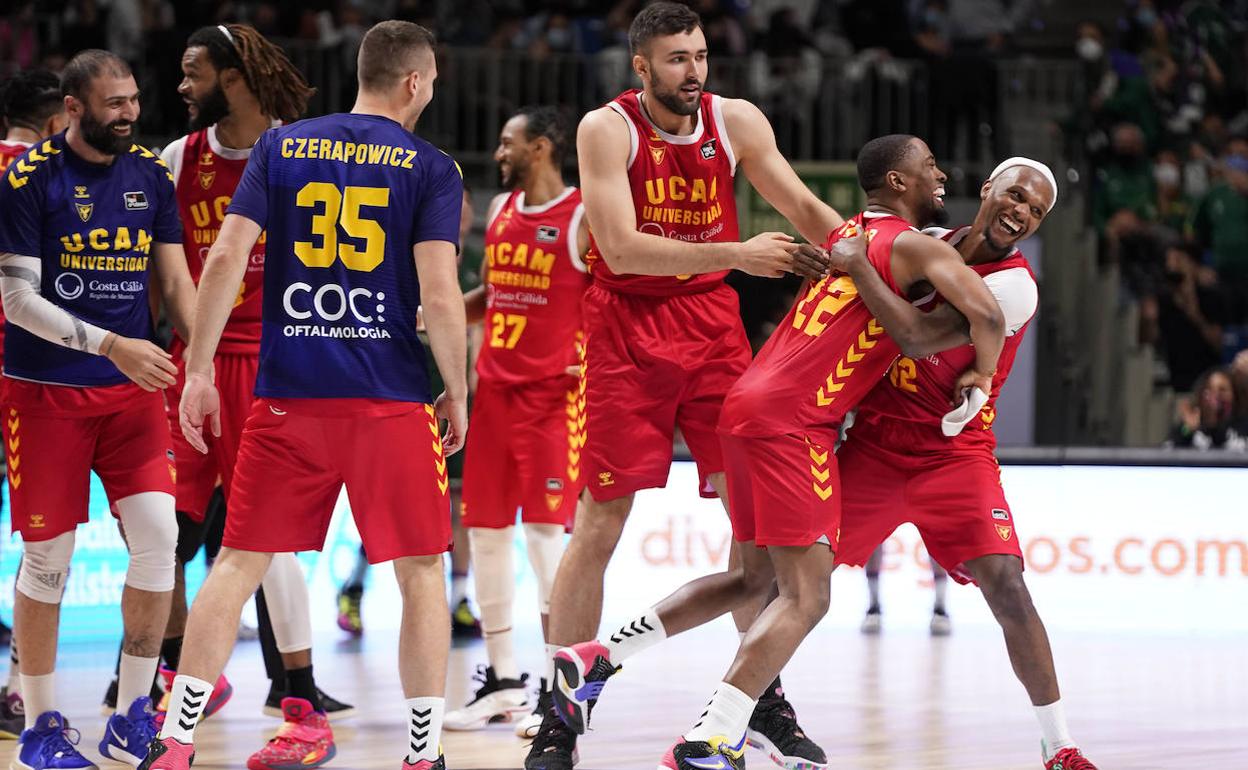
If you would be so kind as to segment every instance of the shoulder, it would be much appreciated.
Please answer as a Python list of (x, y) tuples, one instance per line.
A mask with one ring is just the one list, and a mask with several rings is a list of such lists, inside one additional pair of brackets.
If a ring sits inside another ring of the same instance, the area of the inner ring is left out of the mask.
[(1030, 273), (1025, 267), (1019, 266), (998, 271), (985, 276), (983, 280), (999, 303), (1012, 333), (1035, 314), (1038, 304), (1038, 286)]
[(498, 194), (493, 197), (487, 209), (486, 226), (487, 230), (514, 193), (504, 192)]
[(628, 119), (609, 104), (590, 111), (583, 116), (579, 124), (578, 134), (585, 136), (617, 135), (628, 132)]
[(133, 144), (130, 149), (128, 155), (139, 168), (158, 178), (166, 178), (171, 184), (175, 181), (169, 164), (143, 145)]
[(37, 145), (32, 145), (20, 153), (4, 172), (4, 177), (8, 183), (7, 188), (11, 190), (21, 190), (33, 182), (37, 185), (45, 183), (50, 178), (56, 175), (63, 162), (64, 135), (60, 134), (45, 140)]
[(725, 126), (734, 142), (738, 144), (748, 143), (757, 136), (758, 132), (763, 129), (770, 130), (770, 124), (767, 118), (755, 104), (745, 99), (729, 98), (713, 96), (712, 105), (717, 100), (723, 117)]

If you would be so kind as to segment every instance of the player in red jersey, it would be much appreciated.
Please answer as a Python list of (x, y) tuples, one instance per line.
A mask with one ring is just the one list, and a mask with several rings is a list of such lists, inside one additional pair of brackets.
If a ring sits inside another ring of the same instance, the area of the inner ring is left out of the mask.
[(1029, 694), (1041, 727), (1043, 759), (1048, 770), (1095, 770), (1091, 762), (1082, 756), (1067, 727), (1048, 637), (1023, 579), (1023, 559), (1015, 520), (1005, 497), (994, 452), (996, 403), (1038, 302), (1036, 283), (1028, 263), (1014, 245), (1034, 233), (1055, 203), (1058, 187), (1048, 167), (1025, 158), (1012, 158), (1001, 163), (981, 188), (981, 208), (970, 226), (933, 232), (953, 245), (971, 268), (981, 275), (1000, 304), (1009, 334), (989, 390), (968, 397), (957, 414), (946, 415), (960, 373), (974, 358), (962, 317), (945, 303), (925, 315), (894, 296), (871, 268), (861, 247), (837, 256), (837, 266), (851, 274), (864, 301), (902, 345), (903, 353), (884, 380), (862, 401), (855, 421), (837, 455), (843, 478), (840, 564), (858, 565), (904, 521), (916, 524), (931, 557), (961, 583), (975, 581), (1002, 627), (1013, 669)]
[(446, 729), (473, 730), (530, 713), (516, 728), (523, 737), (532, 737), (550, 700), (544, 675), (536, 709), (528, 704), (525, 681), (515, 662), (512, 640), (512, 608), (515, 580), (513, 561), (515, 511), (520, 508), (529, 558), (538, 580), (541, 625), (547, 635), (550, 591), (583, 483), (579, 460), (585, 422), (579, 376), (583, 347), (581, 300), (589, 282), (583, 259), (589, 242), (580, 191), (564, 183), (561, 166), (568, 139), (567, 127), (556, 107), (531, 107), (520, 110), (503, 125), (496, 154), (504, 187), (513, 189), (494, 198), (487, 214), (484, 285), (465, 295), (468, 320), (485, 320), (485, 340), (476, 364), (479, 378), (466, 447), (462, 517), (472, 548), (476, 591), (489, 665), (478, 669), (479, 686), (470, 704), (447, 715)]
[[(0, 175), (14, 161), (26, 152), (30, 146), (64, 130), (67, 120), (59, 79), (55, 74), (45, 70), (27, 70), (16, 74), (0, 87), (0, 114), (5, 124), (5, 138), (0, 143)], [(24, 727), (24, 708), (21, 697), (19, 657), (15, 638), (10, 638), (10, 666), (7, 682), (0, 692), (0, 738), (17, 738)], [(4, 314), (0, 304), (0, 366), (3, 362)], [(3, 487), (0, 481), (0, 499), (3, 494)]]
[[(740, 243), (732, 182), (738, 167), (761, 194), (810, 242), (820, 243), (843, 219), (805, 187), (777, 149), (770, 123), (752, 103), (706, 94), (707, 48), (699, 16), (685, 5), (658, 1), (641, 10), (630, 27), (631, 63), (644, 88), (628, 91), (583, 118), (577, 139), (582, 188), (592, 238), (587, 258), (594, 283), (585, 294), (587, 435), (581, 470), (593, 498), (586, 505), (559, 568), (551, 598), (550, 640), (561, 645), (593, 637), (600, 621), (604, 572), (630, 512), (635, 491), (665, 485), (672, 457), (673, 433), (679, 428), (698, 465), (702, 495), (726, 496), (723, 460), (715, 430), (723, 398), (750, 361), (750, 349), (739, 317), (737, 296), (722, 280), (732, 268), (772, 278), (789, 271), (817, 277), (825, 271), (818, 248), (797, 245), (785, 234), (765, 233)], [(569, 770), (573, 763), (576, 736), (548, 711), (525, 763), (532, 770)], [(802, 736), (788, 703), (777, 695), (767, 705), (779, 718), (767, 721), (777, 740), (792, 743), (794, 752), (822, 763), (823, 751)], [(735, 583), (727, 591), (749, 591), (761, 603), (770, 585)], [(738, 628), (746, 628), (756, 613), (757, 604), (738, 613)]]
[[(742, 766), (745, 741), (765, 751), (772, 760), (789, 768), (822, 767), (792, 754), (769, 737), (752, 718), (761, 694), (826, 611), (840, 519), (840, 482), (833, 448), (846, 414), (867, 394), (897, 355), (896, 345), (857, 296), (853, 279), (836, 273), (805, 286), (792, 310), (727, 396), (719, 426), (725, 456), (734, 538), (742, 544), (743, 580), (775, 579), (780, 593), (748, 629), (733, 664), (698, 723), (668, 750), (659, 767), (672, 769)], [(867, 142), (858, 156), (858, 179), (868, 198), (868, 209), (836, 230), (830, 242), (865, 231), (871, 267), (898, 297), (920, 296), (936, 289), (966, 314), (979, 356), (958, 381), (987, 382), (1004, 340), (1000, 312), (987, 288), (946, 243), (921, 236), (913, 226), (941, 212), (944, 178), (925, 143), (908, 135), (890, 135)], [(725, 591), (734, 578), (715, 574), (692, 582), (622, 627), (606, 641), (582, 643), (557, 654), (559, 712), (582, 718), (588, 701), (623, 659), (671, 635), (713, 619), (751, 598)]]
[[(388, 21), (373, 26), (362, 38), (358, 59), (359, 92), (352, 112), (309, 119), (267, 130), (257, 141), (203, 270), (180, 410), (182, 431), (193, 447), (206, 453), (203, 427), (220, 436), (220, 394), (212, 382), (212, 361), (256, 241), (266, 233), (261, 352), (254, 402), (242, 435), (221, 553), (191, 608), (180, 667), (172, 686), (167, 717), (141, 768), (187, 770), (194, 757), (194, 728), (233, 645), (242, 606), (267, 573), (272, 554), (321, 548), (344, 485), (369, 559), (392, 562), (404, 603), (396, 677), (406, 697), (407, 742), (403, 766), (412, 770), (445, 770), (439, 744), (450, 633), (442, 557), (451, 541), (446, 455), (460, 449), (467, 427), (466, 324), (455, 268), (464, 187), (456, 162), (411, 132), (432, 96), (437, 71), (432, 33), (410, 22)], [(427, 333), (447, 390), (433, 404), (423, 345), (417, 331), (417, 309), (423, 305)], [(299, 766), (317, 764), (333, 755), (334, 746), (320, 739)], [(303, 731), (303, 726), (287, 722), (279, 736)], [(445, 435), (439, 430), (439, 417), (450, 423)]]

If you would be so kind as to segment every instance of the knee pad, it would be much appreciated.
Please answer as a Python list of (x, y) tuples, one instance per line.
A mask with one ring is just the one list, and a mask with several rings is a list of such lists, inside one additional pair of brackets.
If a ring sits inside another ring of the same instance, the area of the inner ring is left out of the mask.
[(273, 557), (262, 583), (275, 643), (279, 653), (291, 653), (312, 648), (312, 639), (308, 591), (303, 571), (294, 553), (276, 553)]
[(525, 524), (525, 531), (528, 556), (537, 578), (539, 589), (539, 604), (541, 612), (546, 615), (549, 611), (550, 599), (557, 570), (564, 550), (565, 538), (564, 528), (556, 524)]
[(59, 604), (64, 592), (75, 542), (75, 532), (71, 530), (47, 541), (23, 542), (23, 557), (19, 570), (16, 585), (17, 590), (30, 599), (49, 604)]
[(130, 556), (125, 585), (140, 590), (155, 592), (173, 591), (175, 583), (175, 554), (178, 536), (178, 529), (173, 496), (162, 492), (144, 492), (117, 501), (115, 506), (124, 532)]

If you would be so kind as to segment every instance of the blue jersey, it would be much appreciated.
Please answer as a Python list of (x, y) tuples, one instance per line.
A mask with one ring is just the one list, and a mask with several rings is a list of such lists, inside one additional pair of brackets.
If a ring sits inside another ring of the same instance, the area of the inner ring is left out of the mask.
[[(125, 337), (154, 340), (148, 298), (152, 243), (182, 243), (182, 233), (170, 170), (155, 154), (137, 144), (107, 165), (88, 162), (70, 150), (62, 133), (33, 146), (7, 169), (0, 184), (0, 251), (41, 259), (41, 295), (83, 321)], [(11, 377), (61, 385), (102, 386), (123, 383), (128, 379), (105, 357), (75, 350), (41, 339), (6, 320), (4, 372)]]
[(451, 158), (386, 117), (337, 113), (272, 129), (264, 134), (254, 148), (227, 212), (249, 218), (267, 230), (260, 361), (256, 395), (281, 398), (373, 398), (426, 403), (431, 401), (425, 354), (415, 328), (420, 292), (413, 256), (413, 245), (428, 241), (458, 242), (463, 185), (459, 168)]

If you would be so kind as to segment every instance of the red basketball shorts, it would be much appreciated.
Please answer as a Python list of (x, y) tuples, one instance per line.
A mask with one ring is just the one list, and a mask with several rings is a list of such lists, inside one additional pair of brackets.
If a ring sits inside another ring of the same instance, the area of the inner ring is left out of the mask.
[(103, 387), (76, 387), (41, 384), (5, 378), (3, 424), (11, 497), (12, 530), (32, 542), (51, 539), (88, 521), (90, 474), (93, 470), (99, 476), (110, 504), (143, 492), (174, 493), (176, 472), (162, 393), (144, 391), (132, 383)]
[(751, 352), (739, 317), (737, 294), (725, 284), (699, 294), (656, 297), (618, 293), (593, 285), (585, 294), (588, 432), (585, 459), (586, 482), (595, 500), (616, 499), (641, 489), (665, 486), (671, 465), (674, 431), (678, 426), (698, 467), (702, 497), (716, 497), (706, 480), (709, 475), (725, 470), (716, 428), (724, 397), (751, 361)]
[(729, 507), (735, 540), (762, 546), (807, 546), (822, 542), (836, 552), (841, 524), (840, 487), (837, 458), (833, 450), (837, 436), (837, 430), (819, 428), (792, 434), (767, 437), (746, 437), (721, 434), (729, 494)]
[(517, 508), (524, 523), (558, 524), (570, 529), (583, 482), (580, 465), (586, 427), (584, 381), (566, 375), (523, 384), (493, 384), (483, 381), (479, 384), (473, 405), (466, 449), (462, 498), (462, 524), (467, 527), (500, 528), (515, 524)]
[(233, 480), (223, 545), (242, 550), (268, 552), (320, 550), (323, 546), (332, 514), (344, 484), (360, 537), (370, 562), (377, 563), (402, 557), (438, 554), (448, 550), (451, 542), (449, 487), (437, 420), (432, 406), (426, 404), (356, 399), (272, 399), (256, 398), (243, 431)]
[(1018, 532), (1002, 488), (998, 463), (988, 449), (958, 451), (940, 435), (938, 426), (920, 426), (888, 420), (860, 421), (853, 426), (838, 454), (843, 485), (841, 547), (837, 555), (838, 564), (863, 565), (874, 551), (901, 523), (912, 522), (920, 532), (929, 555), (961, 583), (972, 582), (964, 563), (983, 555), (1008, 554), (1022, 558)]
[(182, 434), (179, 419), (180, 398), (185, 382), (185, 362), (179, 355), (178, 360), (177, 384), (168, 390), (168, 424), (171, 433), (177, 467), (176, 509), (201, 522), (213, 491), (219, 482), (228, 496), (244, 424), (250, 413), (259, 360), (258, 356), (242, 354), (219, 354), (214, 358), (215, 382), (220, 398), (221, 437), (214, 437), (206, 426), (204, 438), (209, 450), (205, 455), (189, 445)]

